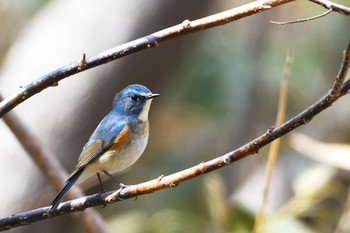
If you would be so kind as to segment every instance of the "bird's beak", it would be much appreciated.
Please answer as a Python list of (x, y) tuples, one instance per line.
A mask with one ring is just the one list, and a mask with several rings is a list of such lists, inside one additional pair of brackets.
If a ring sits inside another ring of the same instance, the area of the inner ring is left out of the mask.
[(151, 99), (159, 96), (161, 94), (151, 94), (147, 96), (147, 99)]

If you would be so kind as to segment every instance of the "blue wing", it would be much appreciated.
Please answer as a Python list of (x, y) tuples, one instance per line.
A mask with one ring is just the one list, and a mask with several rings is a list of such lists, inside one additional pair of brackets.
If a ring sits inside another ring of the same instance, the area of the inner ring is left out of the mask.
[(111, 146), (115, 146), (118, 142), (125, 141), (126, 136), (125, 132), (129, 132), (128, 131), (127, 121), (123, 118), (109, 114), (103, 119), (94, 132), (91, 136), (88, 142), (84, 147), (82, 151), (78, 160), (77, 168), (86, 166), (89, 162), (93, 160), (99, 155), (108, 150)]

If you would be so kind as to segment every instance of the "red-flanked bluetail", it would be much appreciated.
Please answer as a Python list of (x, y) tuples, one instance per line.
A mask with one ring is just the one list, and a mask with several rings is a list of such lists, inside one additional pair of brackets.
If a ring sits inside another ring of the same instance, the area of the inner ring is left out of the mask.
[(148, 115), (151, 103), (153, 98), (159, 96), (159, 94), (154, 94), (146, 87), (138, 84), (134, 84), (127, 87), (118, 93), (115, 97), (113, 104), (113, 108), (109, 114), (102, 120), (93, 133), (81, 152), (76, 168), (66, 182), (61, 190), (51, 204), (51, 210), (55, 210), (66, 193), (71, 188), (74, 183), (80, 184), (91, 176), (97, 175), (103, 192), (104, 191), (99, 173), (103, 173), (119, 183), (120, 190), (126, 186), (111, 175), (127, 168), (137, 161), (144, 151), (148, 141), (149, 129)]

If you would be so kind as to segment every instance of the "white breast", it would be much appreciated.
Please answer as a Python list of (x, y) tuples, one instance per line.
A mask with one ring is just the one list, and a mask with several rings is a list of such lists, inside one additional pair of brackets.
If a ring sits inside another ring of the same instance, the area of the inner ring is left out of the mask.
[(148, 136), (144, 136), (142, 137), (134, 138), (133, 143), (113, 154), (111, 153), (106, 153), (100, 157), (99, 161), (100, 165), (100, 170), (104, 169), (105, 170), (113, 174), (123, 170), (127, 168), (136, 162), (140, 157), (144, 151), (146, 147), (148, 140)]

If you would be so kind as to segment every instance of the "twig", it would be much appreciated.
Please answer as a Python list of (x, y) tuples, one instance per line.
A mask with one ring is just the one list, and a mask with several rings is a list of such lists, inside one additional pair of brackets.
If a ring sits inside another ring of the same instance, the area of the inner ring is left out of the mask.
[(307, 18), (294, 20), (281, 22), (277, 22), (272, 20), (269, 21), (272, 23), (278, 25), (282, 25), (298, 23), (303, 22), (309, 21), (313, 20), (318, 19), (325, 16), (329, 14), (334, 10), (332, 8), (323, 13), (319, 15)]
[[(1, 117), (16, 106), (32, 96), (51, 86), (56, 86), (59, 81), (70, 76), (83, 71), (112, 61), (139, 51), (157, 46), (162, 42), (182, 36), (191, 33), (226, 24), (245, 17), (291, 2), (296, 0), (258, 0), (251, 3), (234, 8), (233, 9), (216, 14), (200, 19), (192, 21), (186, 20), (182, 23), (135, 40), (113, 48), (91, 57), (86, 58), (84, 67), (81, 70), (80, 60), (57, 69), (45, 75), (33, 82), (22, 88), (21, 88), (0, 103), (0, 117)], [(327, 9), (331, 8), (338, 12), (348, 15), (348, 11), (346, 7), (323, 0), (309, 0), (324, 6), (330, 6)]]
[[(10, 112), (2, 118), (6, 124), (10, 129), (44, 175), (54, 186), (57, 191), (59, 191), (65, 182), (66, 178), (68, 175), (64, 169), (56, 158), (51, 151), (46, 148), (27, 128), (16, 115), (14, 112)], [(108, 232), (107, 228), (102, 218), (99, 213), (92, 209), (88, 211), (74, 216), (77, 220), (86, 231), (91, 233), (102, 232)], [(83, 196), (82, 192), (78, 187), (73, 187), (72, 192), (68, 193), (69, 198), (77, 198)], [(2, 96), (0, 94), (0, 100), (2, 100)]]
[(82, 71), (85, 67), (86, 63), (86, 54), (87, 53), (83, 52), (82, 60), (80, 61), (78, 69), (80, 70), (78, 71)]
[(334, 3), (330, 1), (326, 0), (308, 0), (310, 1), (320, 5), (326, 8), (327, 9), (331, 9), (336, 12), (340, 13), (347, 16), (350, 16), (350, 8), (342, 5), (340, 4)]
[[(21, 225), (26, 224), (60, 215), (83, 210), (90, 207), (112, 203), (150, 193), (163, 189), (171, 187), (175, 187), (182, 182), (207, 173), (225, 166), (250, 155), (257, 153), (259, 149), (278, 138), (306, 123), (322, 111), (331, 106), (332, 103), (341, 97), (331, 98), (329, 92), (315, 103), (299, 114), (275, 129), (270, 129), (264, 134), (243, 146), (226, 154), (211, 160), (167, 176), (161, 176), (156, 179), (136, 185), (133, 185), (124, 189), (120, 193), (117, 191), (92, 195), (66, 202), (60, 204), (56, 210), (48, 213), (49, 207), (45, 207), (0, 219), (0, 230), (9, 229)], [(342, 62), (340, 70), (348, 70), (344, 67), (349, 67), (350, 53), (350, 40)], [(350, 89), (344, 90), (342, 86), (342, 92), (346, 93)], [(347, 72), (339, 72), (346, 76)], [(343, 79), (346, 77), (340, 77), (339, 81)]]
[[(347, 73), (350, 66), (350, 58), (349, 51), (347, 50), (343, 52), (343, 57), (344, 63), (348, 64), (346, 65), (342, 65), (338, 73), (336, 80), (335, 80), (331, 89), (330, 94), (333, 97), (331, 98), (336, 98), (340, 96), (348, 93), (350, 88), (350, 79), (344, 82), (344, 81), (346, 77), (346, 73)], [(347, 46), (350, 47), (350, 39)]]

